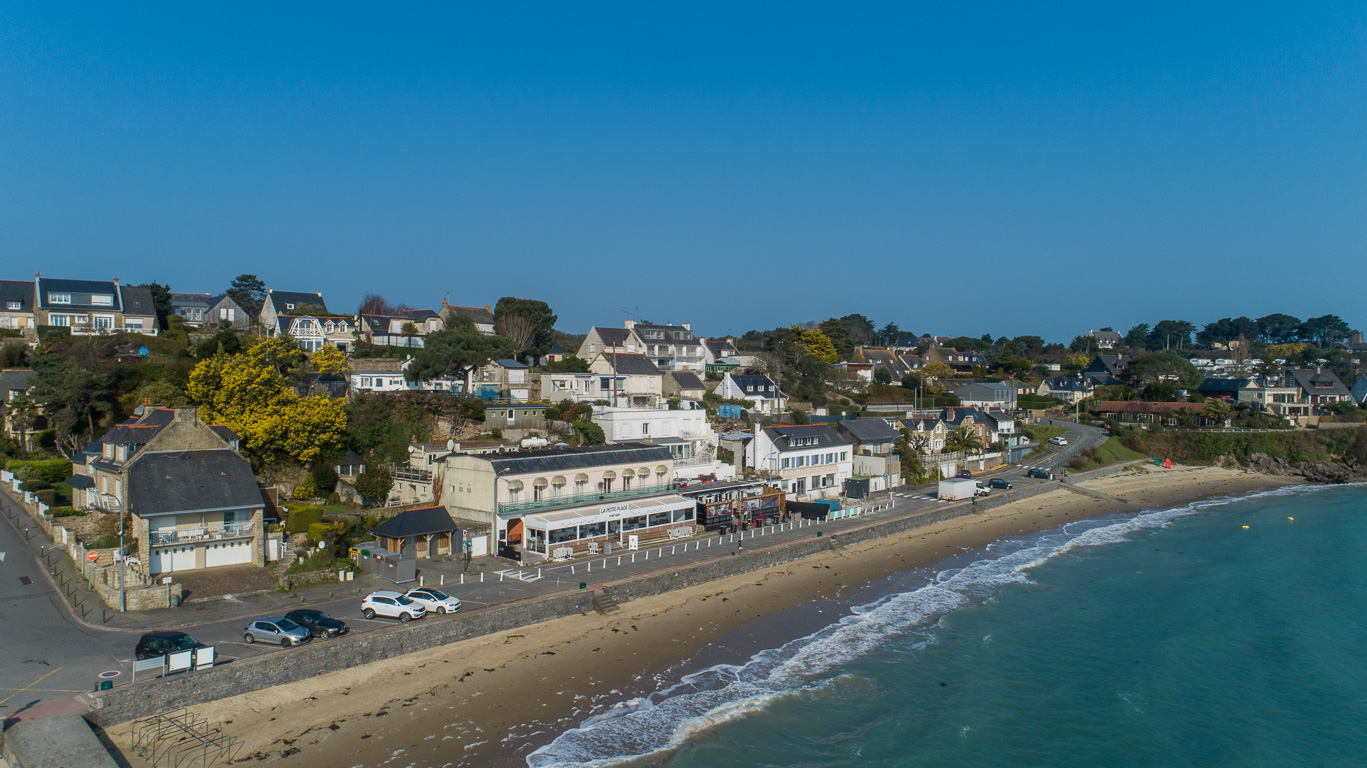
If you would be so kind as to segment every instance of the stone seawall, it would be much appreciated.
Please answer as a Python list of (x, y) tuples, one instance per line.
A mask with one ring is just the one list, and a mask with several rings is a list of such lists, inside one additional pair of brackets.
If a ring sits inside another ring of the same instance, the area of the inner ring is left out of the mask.
[[(591, 590), (577, 590), (463, 613), (448, 619), (422, 622), (305, 645), (285, 653), (274, 653), (217, 667), (93, 694), (89, 720), (103, 727), (170, 710), (260, 690), (443, 645), (593, 610)], [(821, 524), (811, 526), (811, 538), (765, 548), (750, 549), (690, 566), (632, 578), (593, 584), (618, 602), (639, 599), (788, 563), (852, 544), (877, 540), (1061, 489), (1057, 483), (1043, 483), (993, 494), (974, 503), (960, 502), (945, 504), (925, 512), (848, 529), (836, 534), (817, 537)], [(1123, 471), (1123, 464), (1070, 476), (1075, 483)]]
[(488, 634), (492, 634), (592, 610), (592, 592), (583, 590), (472, 611), (442, 620), (417, 622), (409, 625), (308, 644), (285, 653), (273, 653), (209, 669), (175, 675), (150, 683), (124, 686), (108, 691), (94, 693), (87, 718), (102, 728), (161, 712), (208, 702), (302, 680)]

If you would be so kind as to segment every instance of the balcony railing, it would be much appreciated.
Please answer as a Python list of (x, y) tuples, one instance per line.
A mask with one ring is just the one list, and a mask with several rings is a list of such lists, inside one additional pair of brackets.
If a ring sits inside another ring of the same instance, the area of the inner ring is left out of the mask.
[(155, 546), (234, 538), (248, 538), (254, 536), (257, 526), (250, 522), (241, 522), (226, 524), (208, 525), (192, 528), (156, 531), (151, 533), (151, 544)]
[(651, 485), (621, 491), (575, 494), (522, 502), (501, 503), (497, 505), (499, 514), (544, 510), (600, 501), (645, 497), (673, 492), (680, 486), (674, 482), (656, 485)]
[(392, 479), (409, 481), (423, 483), (431, 482), (433, 478), (432, 472), (428, 470), (416, 469), (408, 467), (394, 467), (390, 469)]

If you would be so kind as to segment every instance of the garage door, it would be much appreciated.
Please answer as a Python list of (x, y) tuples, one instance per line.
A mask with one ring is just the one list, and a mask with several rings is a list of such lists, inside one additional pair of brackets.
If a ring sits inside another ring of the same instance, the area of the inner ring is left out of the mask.
[(169, 572), (171, 569), (171, 549), (161, 548), (159, 549), (154, 549), (151, 553), (149, 568), (149, 573), (153, 575)]
[(251, 542), (238, 542), (223, 542), (209, 545), (206, 554), (206, 567), (213, 567), (225, 565), (246, 564), (251, 563)]
[(195, 548), (191, 546), (170, 547), (171, 555), (171, 571), (193, 570), (196, 565)]

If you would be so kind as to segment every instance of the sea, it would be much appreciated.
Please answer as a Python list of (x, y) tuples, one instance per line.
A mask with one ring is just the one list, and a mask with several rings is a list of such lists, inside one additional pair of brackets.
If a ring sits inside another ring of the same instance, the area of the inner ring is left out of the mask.
[(529, 768), (600, 766), (690, 768), (896, 766), (1367, 766), (1367, 486), (1324, 487), (1303, 486), (1071, 523), (1041, 534), (1002, 540), (949, 561), (870, 584), (845, 603), (804, 614), (804, 634), (735, 658), (693, 668), (566, 731), (527, 756)]

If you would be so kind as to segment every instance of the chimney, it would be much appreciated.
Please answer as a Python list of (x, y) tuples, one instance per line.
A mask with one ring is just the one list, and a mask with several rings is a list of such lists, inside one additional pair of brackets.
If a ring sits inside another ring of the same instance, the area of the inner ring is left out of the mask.
[(691, 332), (691, 323), (687, 322), (683, 323), (682, 322), (682, 327), (686, 330), (690, 330)]
[(113, 284), (117, 287), (119, 284), (119, 279), (116, 274), (113, 278)]
[(626, 318), (624, 322), (624, 328), (629, 330), (633, 329), (635, 325), (635, 321), (630, 318)]
[(949, 407), (947, 410), (947, 420), (952, 421), (955, 417), (956, 412), (954, 407)]

